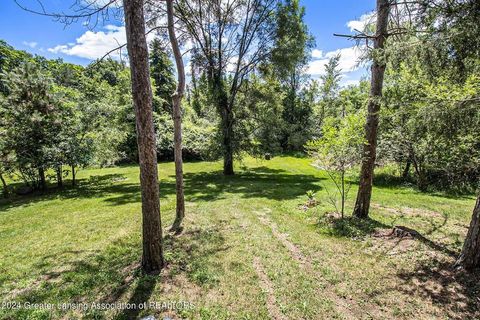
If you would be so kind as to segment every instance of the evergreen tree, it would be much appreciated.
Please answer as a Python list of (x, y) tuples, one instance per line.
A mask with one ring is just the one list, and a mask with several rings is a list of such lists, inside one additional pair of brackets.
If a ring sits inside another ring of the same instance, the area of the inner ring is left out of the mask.
[(32, 63), (25, 63), (6, 75), (6, 83), (9, 93), (2, 103), (2, 122), (1, 127), (5, 128), (5, 149), (14, 151), (17, 169), (26, 181), (33, 187), (42, 189), (46, 189), (46, 171), (55, 161), (57, 157), (57, 148), (60, 141), (62, 127), (65, 119), (64, 106), (55, 90), (53, 79), (37, 65)]
[(153, 85), (154, 89), (154, 110), (159, 113), (164, 113), (172, 114), (172, 101), (171, 97), (173, 92), (175, 91), (176, 83), (174, 76), (174, 67), (172, 62), (162, 43), (159, 39), (154, 39), (150, 45), (150, 64), (151, 76), (154, 81)]
[(302, 148), (304, 144), (308, 139), (310, 124), (312, 113), (312, 106), (305, 103), (302, 99), (302, 87), (308, 79), (305, 71), (309, 61), (311, 49), (314, 44), (314, 39), (310, 34), (304, 20), (305, 12), (305, 8), (301, 6), (299, 0), (286, 0), (278, 5), (276, 16), (275, 42), (271, 57), (271, 69), (280, 82), (285, 93), (283, 100), (283, 111), (282, 115), (285, 122), (284, 131), (282, 142), (283, 148), (289, 150), (293, 149), (297, 150)]

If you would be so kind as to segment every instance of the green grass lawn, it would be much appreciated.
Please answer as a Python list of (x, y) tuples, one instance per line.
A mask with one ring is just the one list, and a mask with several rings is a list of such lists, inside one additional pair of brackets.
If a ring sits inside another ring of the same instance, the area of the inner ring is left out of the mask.
[[(324, 173), (313, 168), (308, 158), (278, 157), (270, 161), (247, 158), (237, 164), (235, 177), (222, 177), (220, 162), (185, 163), (186, 211), (185, 231), (179, 237), (166, 233), (174, 217), (175, 191), (173, 163), (159, 163), (162, 219), (166, 235), (165, 254), (168, 265), (159, 277), (145, 276), (137, 269), (141, 252), (141, 203), (138, 166), (130, 166), (79, 171), (79, 187), (51, 190), (47, 194), (18, 197), (0, 203), (0, 293), (4, 304), (0, 311), (1, 319), (134, 319), (152, 315), (157, 318), (230, 319), (418, 319), (478, 319), (479, 287), (475, 277), (452, 272), (451, 266), (462, 245), (475, 201), (473, 196), (452, 196), (419, 192), (411, 187), (378, 182), (373, 191), (371, 220), (362, 222), (347, 217), (343, 222), (325, 213), (333, 211), (326, 189), (333, 193), (333, 185)], [(25, 303), (126, 303), (159, 302), (157, 306), (146, 310), (108, 309), (71, 310), (28, 308)], [(390, 229), (394, 224), (413, 228), (424, 236), (424, 240), (378, 237), (379, 230)], [(308, 190), (315, 190), (319, 205), (306, 211), (301, 209)], [(183, 308), (172, 308), (165, 304), (170, 301), (183, 301), (191, 304)], [(347, 208), (349, 217), (356, 190), (353, 186)], [(16, 309), (5, 302), (15, 302)]]

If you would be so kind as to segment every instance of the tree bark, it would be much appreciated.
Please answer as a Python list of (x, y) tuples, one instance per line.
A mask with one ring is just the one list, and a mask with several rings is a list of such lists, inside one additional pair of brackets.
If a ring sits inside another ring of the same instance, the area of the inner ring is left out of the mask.
[(456, 263), (456, 266), (463, 268), (467, 270), (471, 270), (480, 267), (480, 195), (479, 193), (473, 213), (470, 225), (463, 247), (462, 251)]
[(9, 194), (9, 189), (7, 184), (1, 172), (0, 173), (0, 180), (2, 183), (3, 190), (3, 194), (5, 198), (8, 198)]
[(417, 175), (417, 187), (418, 187), (420, 191), (424, 192), (427, 191), (428, 184), (425, 176), (424, 171), (421, 166), (421, 165), (417, 160), (415, 156), (411, 159), (413, 159), (413, 163), (415, 171), (415, 172)]
[(224, 162), (223, 171), (224, 175), (229, 176), (234, 175), (233, 160), (233, 114), (230, 107), (228, 105), (224, 107), (222, 120), (223, 128), (223, 136), (224, 158)]
[(176, 91), (172, 95), (173, 114), (174, 126), (174, 151), (175, 163), (176, 185), (176, 217), (171, 229), (173, 231), (180, 232), (182, 227), (181, 225), (185, 215), (184, 186), (183, 177), (182, 139), (182, 114), (181, 101), (183, 97), (185, 88), (185, 72), (182, 57), (175, 32), (174, 23), (174, 15), (173, 0), (167, 0), (168, 31), (171, 44), (176, 63), (178, 80)]
[(127, 42), (131, 73), (132, 93), (135, 109), (137, 137), (140, 171), (140, 177), (142, 200), (142, 221), (143, 243), (142, 268), (147, 274), (158, 274), (164, 265), (162, 241), (162, 232), (160, 212), (159, 190), (156, 147), (152, 105), (152, 92), (150, 78), (147, 41), (145, 35), (144, 0), (123, 0), (124, 7)]
[(61, 188), (63, 187), (62, 170), (62, 165), (59, 165), (56, 170), (57, 180), (57, 185), (60, 189)]
[(222, 139), (223, 155), (224, 164), (223, 165), (223, 171), (224, 175), (229, 176), (234, 175), (233, 162), (233, 123), (234, 121), (232, 107), (229, 100), (221, 75), (212, 71), (209, 77), (212, 84), (212, 89), (217, 109), (221, 118)]
[(72, 186), (75, 187), (76, 185), (76, 176), (75, 165), (71, 165), (72, 175)]
[[(359, 218), (368, 218), (371, 196), (375, 162), (376, 158), (377, 136), (378, 127), (384, 76), (386, 64), (383, 58), (376, 58), (374, 60), (371, 69), (372, 76), (367, 118), (365, 129), (367, 143), (363, 146), (362, 163), (360, 178), (360, 182), (355, 205), (353, 215)], [(389, 0), (377, 0), (377, 12), (376, 33), (374, 41), (374, 48), (377, 52), (383, 50), (385, 41), (388, 35), (388, 20), (390, 8)]]
[(46, 184), (45, 171), (43, 167), (39, 167), (41, 168), (38, 168), (39, 180), (39, 187), (42, 191), (46, 190)]

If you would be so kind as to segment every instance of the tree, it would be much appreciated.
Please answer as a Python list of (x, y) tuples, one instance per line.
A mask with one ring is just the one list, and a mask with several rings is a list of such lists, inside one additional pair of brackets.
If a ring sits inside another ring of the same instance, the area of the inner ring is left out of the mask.
[(321, 83), (320, 92), (321, 90), (320, 112), (319, 119), (319, 126), (321, 126), (324, 118), (328, 117), (332, 117), (345, 116), (343, 109), (340, 116), (338, 113), (337, 107), (341, 105), (338, 104), (339, 100), (338, 97), (340, 89), (341, 71), (339, 67), (339, 61), (342, 55), (338, 54), (328, 60), (328, 62), (325, 65), (325, 72), (320, 78), (322, 82)]
[(283, 108), (282, 116), (286, 124), (283, 128), (282, 146), (286, 150), (301, 150), (310, 135), (308, 133), (311, 126), (312, 105), (306, 103), (304, 88), (309, 78), (306, 72), (306, 68), (311, 57), (310, 53), (314, 43), (313, 36), (309, 33), (308, 28), (304, 21), (305, 12), (305, 8), (301, 6), (299, 0), (287, 0), (279, 2), (275, 15), (275, 32), (274, 36), (275, 42), (272, 50), (271, 59), (268, 61), (269, 65), (262, 67), (268, 72), (270, 68), (275, 76), (281, 84), (282, 88), (285, 92), (282, 102)]
[(4, 128), (4, 151), (9, 151), (15, 155), (15, 166), (26, 183), (34, 189), (46, 190), (46, 170), (56, 162), (58, 154), (58, 146), (62, 128), (65, 118), (65, 104), (61, 101), (59, 92), (49, 74), (38, 65), (30, 62), (26, 62), (13, 70), (5, 76), (5, 83), (9, 93), (2, 101), (1, 115), (2, 114), (0, 127)]
[[(397, 162), (403, 166), (407, 179), (414, 178), (420, 191), (434, 188), (461, 191), (472, 190), (480, 177), (480, 146), (477, 138), (480, 134), (480, 117), (478, 99), (480, 95), (479, 77), (475, 74), (469, 75), (463, 84), (453, 81), (448, 72), (440, 73), (434, 78), (430, 78), (428, 68), (418, 59), (416, 63), (405, 61), (395, 68), (391, 68), (386, 75), (384, 92), (385, 104), (379, 129), (379, 157), (384, 160)], [(413, 168), (411, 176), (409, 165)]]
[(383, 52), (388, 34), (388, 26), (390, 6), (390, 0), (377, 0), (377, 14), (376, 31), (374, 39), (374, 60), (371, 69), (371, 86), (368, 107), (367, 119), (365, 127), (365, 135), (367, 143), (364, 145), (362, 155), (362, 162), (359, 187), (356, 200), (353, 215), (359, 218), (368, 218), (371, 197), (375, 162), (376, 158), (377, 133), (382, 94), (384, 75), (386, 67), (386, 61)]
[(171, 95), (175, 90), (175, 82), (173, 65), (167, 52), (165, 51), (161, 40), (155, 38), (150, 45), (150, 62), (151, 76), (154, 81), (154, 98), (158, 100), (154, 100), (155, 112), (171, 114), (172, 112), (172, 102)]
[(342, 219), (344, 216), (345, 202), (351, 186), (346, 186), (345, 177), (347, 171), (358, 163), (359, 159), (359, 150), (364, 142), (361, 128), (363, 125), (363, 113), (359, 112), (343, 116), (340, 118), (329, 117), (325, 119), (325, 123), (322, 129), (322, 138), (307, 143), (306, 147), (309, 152), (315, 159), (315, 166), (326, 171), (330, 178), (334, 183), (340, 196), (340, 210), (338, 210), (336, 198), (331, 196), (331, 200), (337, 211), (340, 211)]
[[(69, 111), (68, 117), (62, 129), (59, 148), (61, 153), (60, 166), (64, 164), (69, 166), (71, 170), (72, 180), (72, 186), (76, 186), (76, 174), (79, 167), (84, 167), (92, 163), (96, 149), (98, 138), (103, 130), (102, 125), (105, 119), (100, 114), (105, 111), (104, 105), (101, 98), (93, 94), (97, 88), (106, 89), (105, 87), (89, 79), (84, 79), (82, 86), (82, 91), (77, 93), (76, 97), (72, 98), (72, 106)], [(106, 95), (105, 89), (102, 94)]]
[(467, 270), (471, 270), (480, 267), (480, 193), (479, 195), (474, 208), (470, 225), (463, 247), (462, 251), (459, 257), (456, 262), (456, 266), (463, 268)]
[(177, 0), (176, 14), (180, 20), (182, 29), (186, 31), (194, 46), (192, 62), (205, 73), (209, 86), (209, 93), (220, 117), (221, 141), (224, 162), (223, 169), (224, 175), (234, 175), (233, 157), (238, 148), (236, 141), (241, 138), (235, 135), (235, 109), (239, 108), (236, 102), (237, 95), (248, 75), (255, 70), (260, 62), (265, 61), (270, 52), (273, 36), (273, 21), (272, 16), (277, 0), (235, 0), (227, 2), (214, 0), (200, 1)]
[[(10, 71), (17, 67), (24, 62), (33, 60), (32, 56), (28, 53), (24, 51), (16, 50), (11, 46), (7, 44), (4, 40), (0, 40), (0, 77)], [(0, 81), (0, 94), (8, 94), (8, 89), (3, 81)]]
[(168, 31), (173, 53), (175, 58), (177, 68), (178, 82), (176, 90), (172, 95), (173, 114), (174, 126), (174, 144), (175, 164), (176, 186), (176, 217), (171, 230), (178, 232), (181, 230), (181, 225), (185, 215), (185, 202), (184, 197), (183, 174), (182, 138), (182, 113), (181, 102), (184, 94), (185, 86), (185, 72), (182, 57), (175, 32), (173, 0), (167, 0)]
[[(13, 160), (11, 151), (7, 149), (5, 137), (6, 129), (2, 127), (2, 123), (0, 120), (0, 180), (2, 184), (3, 194), (6, 199), (10, 193), (9, 187), (6, 182), (5, 175), (11, 173), (13, 170)], [(2, 97), (0, 94), (0, 106), (2, 105), (1, 101)], [(0, 111), (0, 115), (2, 115), (1, 113)]]
[(425, 68), (430, 71), (432, 76), (436, 76), (436, 72), (448, 73), (449, 78), (456, 82), (463, 82), (473, 72), (478, 72), (478, 57), (480, 53), (480, 13), (480, 3), (476, 0), (448, 1), (425, 0), (419, 2), (418, 15), (415, 26), (423, 31), (415, 36), (419, 41), (417, 46), (404, 46), (400, 54), (407, 58), (411, 56), (411, 47), (415, 52), (416, 56), (425, 63)]
[(261, 77), (252, 75), (244, 87), (249, 88), (239, 95), (239, 103), (245, 106), (248, 114), (244, 118), (246, 119), (242, 123), (247, 133), (251, 137), (251, 141), (248, 141), (249, 146), (245, 146), (249, 153), (259, 157), (263, 156), (267, 153), (272, 154), (282, 153), (282, 147), (281, 143), (285, 128), (285, 122), (282, 116), (284, 106), (283, 103), (285, 93), (282, 89), (276, 77), (265, 75)]
[(479, 2), (474, 0), (456, 1), (441, 1), (428, 0), (407, 2), (396, 1), (391, 4), (395, 7), (396, 15), (395, 28), (390, 27), (392, 37), (387, 48), (388, 62), (386, 82), (385, 104), (387, 108), (382, 116), (383, 120), (380, 126), (379, 155), (404, 165), (404, 178), (409, 179), (411, 170), (418, 186), (423, 191), (433, 187), (439, 189), (468, 189), (478, 181), (480, 149), (477, 142), (479, 117), (478, 108), (478, 57), (480, 53)]
[(135, 108), (138, 149), (140, 168), (140, 178), (142, 198), (143, 232), (143, 245), (142, 268), (147, 273), (159, 273), (164, 264), (162, 231), (160, 213), (159, 188), (155, 137), (152, 104), (152, 91), (150, 78), (147, 43), (145, 33), (144, 0), (123, 0), (124, 8), (128, 51), (130, 62), (133, 100)]

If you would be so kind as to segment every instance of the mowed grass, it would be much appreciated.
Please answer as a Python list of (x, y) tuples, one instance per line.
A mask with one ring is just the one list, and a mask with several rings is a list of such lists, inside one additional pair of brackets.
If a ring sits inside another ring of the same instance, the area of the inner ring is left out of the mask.
[[(0, 313), (1, 319), (135, 319), (151, 315), (157, 318), (222, 319), (377, 319), (478, 319), (479, 276), (452, 272), (451, 267), (464, 239), (475, 200), (473, 196), (451, 196), (435, 193), (420, 193), (414, 188), (379, 179), (373, 193), (371, 219), (363, 222), (349, 217), (356, 191), (355, 185), (351, 190), (345, 221), (334, 218), (325, 213), (334, 211), (327, 194), (334, 192), (334, 186), (324, 173), (312, 167), (308, 158), (277, 157), (269, 161), (247, 158), (236, 164), (237, 176), (223, 177), (220, 162), (185, 163), (186, 220), (184, 233), (176, 237), (167, 233), (174, 216), (175, 191), (173, 162), (159, 164), (162, 218), (165, 232), (165, 255), (167, 266), (160, 276), (144, 276), (138, 269), (141, 253), (141, 203), (138, 166), (130, 166), (79, 171), (79, 187), (50, 190), (47, 194), (18, 197), (0, 202), (0, 292), (3, 304)], [(424, 236), (424, 240), (394, 239), (375, 235), (397, 224), (415, 229)], [(32, 307), (27, 304), (108, 303), (106, 310), (91, 307), (83, 310)], [(116, 303), (145, 303), (158, 302), (146, 310), (111, 308)], [(318, 206), (303, 211), (307, 190), (315, 190)], [(172, 307), (171, 301), (190, 303)]]

